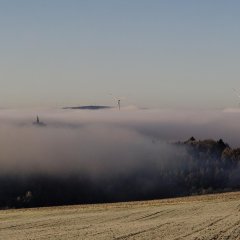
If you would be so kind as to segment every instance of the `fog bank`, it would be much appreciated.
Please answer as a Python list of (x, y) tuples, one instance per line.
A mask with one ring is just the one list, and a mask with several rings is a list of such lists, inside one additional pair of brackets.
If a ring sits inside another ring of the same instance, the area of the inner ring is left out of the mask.
[[(160, 167), (164, 164), (176, 164), (184, 158), (184, 150), (177, 149), (167, 143), (172, 141), (185, 140), (192, 136), (198, 139), (205, 139), (210, 138), (217, 139), (222, 138), (232, 146), (240, 146), (240, 129), (239, 125), (240, 119), (240, 110), (234, 109), (208, 111), (152, 110), (124, 109), (120, 111), (116, 110), (106, 110), (92, 111), (76, 110), (43, 109), (39, 110), (0, 110), (0, 161), (1, 167), (0, 172), (32, 172), (37, 171), (49, 173), (59, 172), (88, 171), (94, 176), (114, 172), (126, 172), (143, 164), (156, 164)], [(32, 124), (37, 114), (40, 116), (40, 120), (46, 123), (46, 127), (40, 127)]]

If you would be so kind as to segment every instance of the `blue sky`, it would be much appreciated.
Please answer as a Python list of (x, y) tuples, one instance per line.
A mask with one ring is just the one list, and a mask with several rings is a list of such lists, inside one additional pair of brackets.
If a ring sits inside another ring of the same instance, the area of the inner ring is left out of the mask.
[(43, 0), (39, 1), (25, 0), (0, 0), (0, 107), (40, 107), (44, 106), (55, 107), (71, 105), (98, 104), (115, 104), (114, 100), (108, 93), (118, 96), (126, 96), (123, 105), (133, 104), (140, 107), (159, 108), (219, 108), (234, 107), (238, 105), (238, 100), (231, 88), (240, 88), (239, 76), (240, 72), (239, 64), (240, 60), (240, 17), (239, 13), (240, 1), (189, 1), (158, 1), (126, 0), (112, 1)]

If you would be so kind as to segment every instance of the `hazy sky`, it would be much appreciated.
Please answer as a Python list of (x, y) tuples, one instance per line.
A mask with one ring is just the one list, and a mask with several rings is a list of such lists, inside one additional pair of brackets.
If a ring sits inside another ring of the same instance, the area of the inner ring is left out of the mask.
[(93, 104), (115, 104), (109, 93), (119, 96), (126, 96), (125, 105), (136, 105), (140, 107), (175, 108), (218, 108), (233, 107), (238, 105), (238, 100), (232, 91), (233, 87), (240, 88), (240, 47), (240, 26), (240, 1), (204, 0), (199, 1), (185, 0), (166, 1), (142, 0), (97, 0), (93, 1), (81, 0), (0, 0), (0, 107), (15, 107), (58, 106)]

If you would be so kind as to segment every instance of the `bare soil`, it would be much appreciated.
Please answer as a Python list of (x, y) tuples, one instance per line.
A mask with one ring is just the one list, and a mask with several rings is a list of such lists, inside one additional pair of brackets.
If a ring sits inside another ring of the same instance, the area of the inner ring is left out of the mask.
[(84, 205), (42, 208), (13, 210), (4, 210), (0, 211), (0, 239), (9, 240), (52, 239), (112, 239), (172, 239), (176, 240), (185, 239), (217, 239), (240, 240), (240, 192), (229, 193), (160, 200), (109, 204)]

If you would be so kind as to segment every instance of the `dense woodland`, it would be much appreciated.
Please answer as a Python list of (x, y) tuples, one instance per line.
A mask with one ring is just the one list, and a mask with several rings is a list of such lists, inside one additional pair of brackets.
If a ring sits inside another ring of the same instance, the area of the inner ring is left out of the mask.
[(73, 174), (62, 176), (55, 176), (43, 174), (26, 175), (22, 174), (5, 174), (0, 176), (0, 209), (13, 208), (46, 206), (91, 203), (112, 202), (121, 201), (140, 200), (183, 196), (236, 190), (240, 190), (240, 148), (233, 149), (221, 139), (217, 141), (211, 140), (198, 141), (192, 137), (188, 141), (173, 143), (177, 148), (183, 148), (187, 152), (185, 164), (181, 167), (173, 167), (160, 169), (150, 165), (137, 169), (133, 172), (119, 175), (109, 175), (96, 180), (86, 175)]

